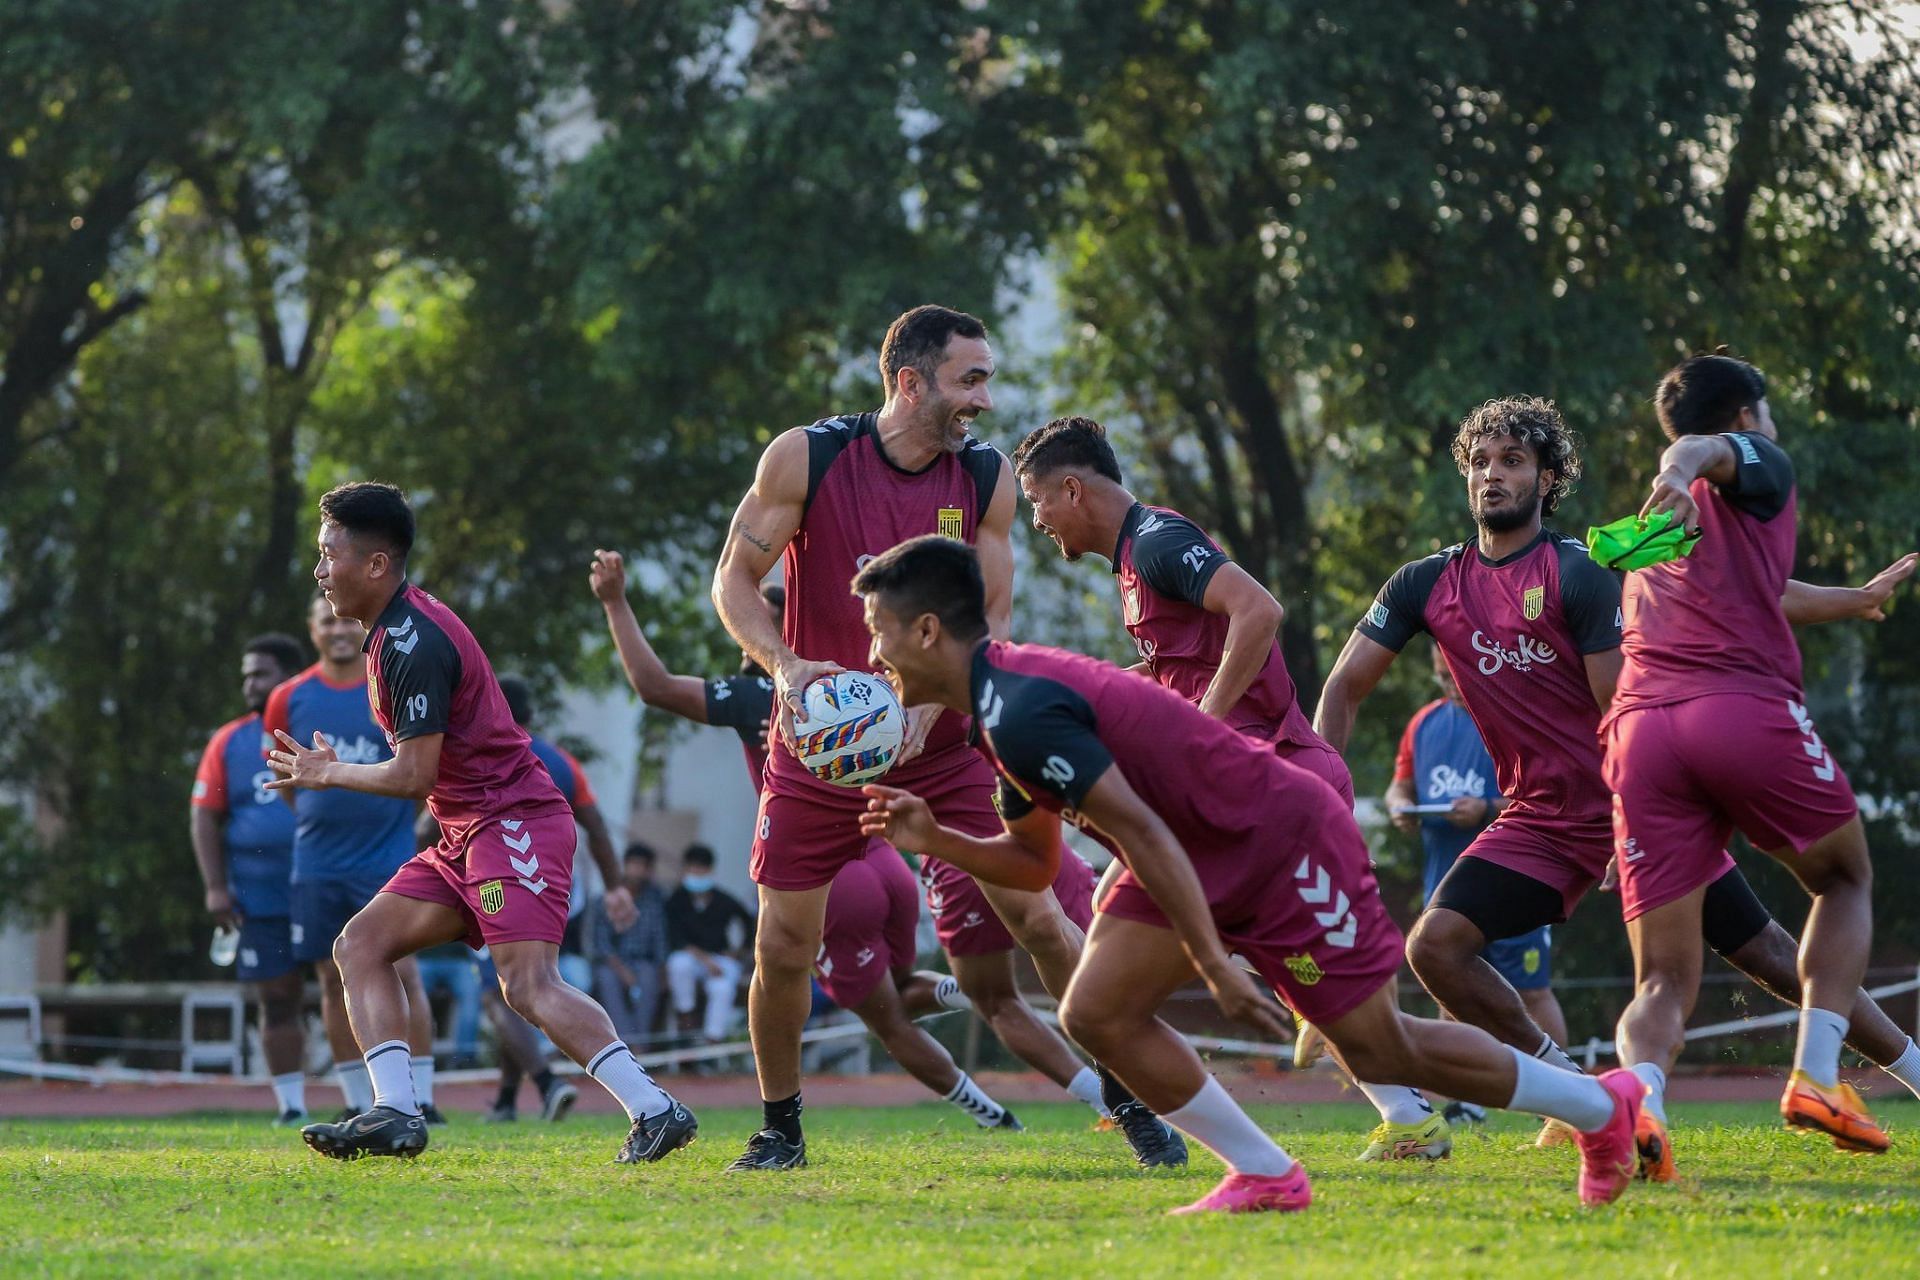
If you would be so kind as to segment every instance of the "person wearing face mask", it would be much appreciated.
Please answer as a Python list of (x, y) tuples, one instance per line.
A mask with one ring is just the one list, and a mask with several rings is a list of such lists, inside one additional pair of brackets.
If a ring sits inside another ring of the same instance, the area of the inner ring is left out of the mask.
[[(752, 947), (756, 921), (737, 898), (717, 887), (713, 874), (715, 856), (709, 847), (693, 843), (683, 855), (680, 885), (666, 901), (666, 916), (670, 951), (667, 960), (667, 983), (674, 1011), (684, 1031), (691, 1028), (698, 990), (705, 988), (706, 1004), (701, 1030), (706, 1043), (722, 1041), (732, 1016), (742, 971), (738, 956)], [(739, 942), (733, 941), (732, 928), (737, 921), (741, 927)]]

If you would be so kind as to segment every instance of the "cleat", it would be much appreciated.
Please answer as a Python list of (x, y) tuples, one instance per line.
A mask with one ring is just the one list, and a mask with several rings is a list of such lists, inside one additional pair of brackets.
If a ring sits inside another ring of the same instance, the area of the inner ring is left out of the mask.
[(1138, 1164), (1144, 1168), (1169, 1167), (1184, 1167), (1188, 1162), (1188, 1152), (1184, 1137), (1143, 1104), (1133, 1100), (1113, 1110), (1112, 1117), (1114, 1124), (1124, 1134)]
[(427, 1126), (422, 1117), (402, 1112), (390, 1107), (377, 1105), (370, 1110), (342, 1123), (309, 1125), (300, 1131), (303, 1140), (316, 1152), (334, 1159), (351, 1160), (370, 1155), (412, 1158), (428, 1146)]
[(784, 1171), (803, 1168), (807, 1165), (805, 1141), (790, 1142), (776, 1130), (764, 1129), (751, 1136), (744, 1152), (726, 1167), (725, 1172), (754, 1171)]
[(337, 1125), (347, 1123), (363, 1113), (358, 1109), (348, 1104), (335, 1114), (332, 1123)]
[(492, 1124), (516, 1123), (518, 1118), (516, 1105), (509, 1103), (496, 1105), (483, 1118), (483, 1123)]
[(1025, 1127), (1010, 1109), (1003, 1109), (1001, 1117), (994, 1125), (988, 1126), (989, 1129), (1016, 1132), (1025, 1132)]
[(1562, 1146), (1575, 1141), (1578, 1135), (1576, 1130), (1564, 1122), (1549, 1117), (1543, 1119), (1543, 1124), (1534, 1141), (1535, 1146), (1542, 1149), (1548, 1149)]
[(697, 1119), (691, 1111), (677, 1101), (669, 1099), (670, 1106), (657, 1115), (633, 1121), (629, 1134), (615, 1159), (617, 1163), (657, 1162), (673, 1152), (690, 1144), (697, 1135)]
[(1441, 1113), (1451, 1127), (1475, 1128), (1485, 1124), (1487, 1116), (1486, 1109), (1478, 1105), (1456, 1100), (1446, 1104)]
[(1576, 1139), (1582, 1155), (1578, 1184), (1579, 1199), (1585, 1205), (1602, 1205), (1616, 1200), (1637, 1173), (1639, 1164), (1635, 1136), (1645, 1091), (1644, 1083), (1629, 1070), (1617, 1068), (1599, 1075), (1598, 1081), (1614, 1098), (1614, 1113), (1601, 1128), (1590, 1133), (1579, 1133)]
[(1671, 1147), (1671, 1143), (1664, 1123), (1643, 1104), (1635, 1122), (1634, 1135), (1638, 1158), (1638, 1176), (1641, 1180), (1659, 1183), (1669, 1183), (1677, 1180), (1677, 1169)]
[(280, 1113), (272, 1123), (274, 1128), (303, 1127), (308, 1123), (309, 1117), (306, 1111), (289, 1108)]
[(556, 1123), (566, 1119), (579, 1097), (579, 1089), (564, 1080), (555, 1079), (542, 1099), (542, 1119)]
[(444, 1127), (449, 1123), (446, 1117), (434, 1104), (422, 1104), (421, 1113), (422, 1118), (429, 1127)]
[(1434, 1161), (1449, 1158), (1452, 1148), (1451, 1131), (1447, 1118), (1441, 1114), (1434, 1114), (1418, 1124), (1396, 1124), (1383, 1121), (1370, 1131), (1368, 1147), (1356, 1158), (1356, 1162), (1373, 1162), (1418, 1159)]
[(1292, 1065), (1295, 1070), (1304, 1070), (1312, 1067), (1325, 1054), (1325, 1039), (1321, 1033), (1296, 1012), (1296, 1039), (1294, 1043)]
[(1891, 1141), (1872, 1116), (1852, 1085), (1842, 1080), (1831, 1089), (1817, 1084), (1802, 1071), (1794, 1070), (1781, 1103), (1781, 1114), (1788, 1127), (1825, 1134), (1831, 1138), (1836, 1148), (1844, 1151), (1877, 1154), (1888, 1150)]
[(1296, 1163), (1286, 1175), (1270, 1176), (1229, 1173), (1214, 1189), (1197, 1201), (1169, 1211), (1172, 1216), (1214, 1212), (1234, 1213), (1268, 1211), (1292, 1212), (1306, 1209), (1311, 1201), (1311, 1189), (1303, 1167)]

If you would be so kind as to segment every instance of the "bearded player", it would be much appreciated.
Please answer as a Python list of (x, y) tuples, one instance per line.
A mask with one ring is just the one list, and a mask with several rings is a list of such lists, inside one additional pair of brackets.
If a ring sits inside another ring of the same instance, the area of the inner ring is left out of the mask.
[[(1011, 527), (1017, 500), (1005, 457), (969, 433), (975, 416), (990, 409), (994, 358), (979, 319), (931, 304), (906, 312), (889, 327), (879, 358), (886, 400), (879, 411), (832, 418), (785, 432), (768, 447), (735, 516), (715, 574), (712, 598), (722, 621), (745, 653), (773, 676), (781, 710), (768, 764), (751, 864), (762, 902), (748, 1017), (763, 1097), (764, 1124), (733, 1169), (792, 1169), (806, 1162), (800, 1115), (800, 1036), (809, 1008), (809, 972), (820, 945), (828, 887), (839, 868), (863, 852), (860, 792), (822, 782), (798, 763), (789, 738), (806, 686), (839, 670), (867, 668), (868, 641), (858, 605), (846, 591), (860, 565), (910, 537), (938, 530), (982, 547), (995, 634), (1008, 629), (1012, 585)], [(1018, 1000), (1010, 963), (1014, 943), (1027, 950), (1050, 993), (1063, 994), (1081, 950), (1082, 932), (1063, 906), (1084, 914), (1091, 881), (1083, 863), (1061, 861), (1059, 883), (1024, 891), (984, 885), (936, 858), (928, 869), (942, 942), (965, 989), (1009, 1048), (1056, 1080), (1077, 1078), (1082, 1066), (1067, 1045)], [(910, 708), (907, 738), (890, 775), (920, 790), (946, 822), (984, 834), (997, 830), (991, 771), (966, 745), (962, 717), (938, 707)], [(1143, 1164), (1185, 1159), (1165, 1125), (1128, 1108), (1123, 1127)], [(783, 625), (772, 621), (759, 595), (760, 582), (782, 560), (788, 598)], [(1108, 1097), (1118, 1121), (1132, 1098)]]
[[(305, 746), (283, 731), (269, 760), (282, 777), (269, 786), (342, 789), (424, 800), (440, 830), (440, 842), (409, 860), (347, 925), (334, 946), (352, 1023), (375, 1087), (374, 1108), (344, 1123), (308, 1126), (301, 1134), (313, 1149), (334, 1158), (418, 1154), (428, 1142), (408, 1071), (407, 1000), (394, 965), (416, 951), (460, 939), (490, 949), (505, 1000), (617, 1098), (630, 1117), (631, 1130), (616, 1159), (624, 1163), (657, 1160), (692, 1141), (698, 1129), (693, 1115), (659, 1088), (639, 1065), (599, 1004), (561, 980), (556, 959), (565, 928), (576, 836), (573, 812), (513, 717), (485, 654), (463, 622), (446, 606), (407, 581), (405, 569), (416, 531), (413, 513), (398, 488), (361, 482), (340, 486), (322, 497), (316, 579), (336, 613), (367, 626), (368, 700), (395, 753), (381, 764), (342, 763), (321, 735)], [(608, 915), (631, 920), (634, 905), (623, 885), (607, 888)]]
[(1261, 984), (1228, 958), (1235, 952), (1316, 1025), (1359, 1078), (1438, 1088), (1468, 1101), (1553, 1114), (1580, 1131), (1582, 1201), (1610, 1202), (1631, 1179), (1641, 1084), (1623, 1069), (1597, 1078), (1561, 1072), (1464, 1024), (1412, 1018), (1398, 1010), (1392, 991), (1403, 939), (1382, 908), (1366, 848), (1347, 803), (1324, 782), (1161, 687), (1102, 662), (1059, 650), (990, 640), (979, 557), (963, 543), (928, 535), (875, 558), (855, 579), (872, 635), (873, 657), (906, 701), (974, 712), (975, 743), (999, 774), (1003, 829), (989, 838), (941, 826), (921, 799), (896, 787), (870, 784), (866, 830), (936, 853), (984, 878), (1032, 888), (1055, 874), (1063, 817), (1102, 840), (1128, 867), (1100, 909), (1061, 1012), (1069, 1032), (1110, 1066), (1141, 1099), (1228, 1164), (1227, 1178), (1185, 1212), (1304, 1209), (1312, 1198), (1305, 1172), (1235, 1104), (1186, 1042), (1156, 1015), (1164, 1001), (1199, 974), (1224, 1013), (1270, 1034), (1285, 1034), (1285, 1015)]
[[(1450, 1014), (1566, 1071), (1579, 1069), (1529, 1013), (1521, 996), (1482, 956), (1487, 944), (1562, 922), (1601, 877), (1613, 852), (1611, 797), (1601, 773), (1597, 728), (1620, 673), (1620, 583), (1588, 557), (1582, 544), (1542, 525), (1580, 473), (1576, 442), (1551, 402), (1527, 397), (1488, 401), (1463, 420), (1453, 446), (1479, 536), (1403, 567), (1388, 582), (1353, 632), (1326, 684), (1315, 725), (1330, 743), (1345, 748), (1359, 707), (1414, 633), (1430, 632), (1496, 765), (1499, 791), (1509, 802), (1444, 876), (1409, 937), (1408, 958), (1420, 980)], [(1705, 939), (1725, 960), (1783, 999), (1796, 1000), (1795, 941), (1768, 913), (1724, 855), (1705, 894)], [(1904, 560), (1859, 591), (1789, 585), (1802, 620), (1871, 615), (1913, 566)], [(1920, 1081), (1912, 1044), (1862, 992), (1856, 995), (1854, 1046), (1907, 1081)], [(1672, 1178), (1672, 1157), (1654, 1123), (1664, 1120), (1663, 1098), (1655, 1087), (1641, 1134), (1648, 1177)], [(1426, 1155), (1423, 1127), (1388, 1125), (1402, 1155)]]

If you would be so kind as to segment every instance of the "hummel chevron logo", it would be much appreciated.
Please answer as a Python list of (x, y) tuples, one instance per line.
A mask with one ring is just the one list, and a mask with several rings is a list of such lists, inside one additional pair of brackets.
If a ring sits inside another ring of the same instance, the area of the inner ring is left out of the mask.
[(1339, 947), (1350, 947), (1355, 940), (1357, 929), (1356, 915), (1350, 911), (1346, 916), (1344, 923), (1340, 929), (1327, 932), (1322, 936), (1328, 944)]
[(419, 633), (414, 630), (414, 619), (409, 615), (400, 626), (386, 628), (389, 637), (395, 641), (392, 647), (404, 655), (409, 655), (418, 643)]
[(516, 851), (524, 853), (530, 845), (531, 839), (531, 833), (526, 833), (516, 838), (510, 835), (502, 835), (503, 843)]
[(1325, 912), (1315, 912), (1314, 916), (1317, 923), (1323, 926), (1331, 926), (1336, 924), (1345, 916), (1349, 914), (1348, 908), (1349, 904), (1347, 896), (1342, 891), (1338, 896), (1332, 908)]
[(512, 867), (517, 874), (523, 877), (533, 877), (539, 873), (539, 865), (537, 855), (523, 861), (510, 855), (509, 860)]
[(523, 824), (523, 820), (503, 820), (500, 825), (506, 830), (511, 832), (515, 832), (519, 831)]
[[(1311, 865), (1309, 858), (1303, 858), (1295, 873), (1295, 878), (1302, 881), (1317, 873), (1315, 883), (1310, 886), (1303, 885), (1298, 891), (1302, 900), (1310, 904), (1326, 903), (1333, 894), (1329, 875), (1324, 868), (1316, 868)], [(1345, 910), (1344, 905), (1339, 909)], [(1343, 905), (1345, 900), (1342, 894)]]
[(522, 877), (518, 879), (518, 883), (532, 893), (537, 896), (547, 888), (547, 882), (543, 879), (532, 881)]
[(994, 682), (990, 679), (983, 689), (980, 700), (981, 724), (983, 729), (990, 731), (996, 728), (1004, 710), (1004, 701), (995, 691)]

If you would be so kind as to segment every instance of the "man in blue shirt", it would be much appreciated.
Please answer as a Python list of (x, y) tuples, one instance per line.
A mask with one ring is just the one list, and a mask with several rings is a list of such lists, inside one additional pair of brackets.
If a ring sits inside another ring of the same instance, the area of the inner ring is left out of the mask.
[[(373, 1106), (373, 1089), (346, 1014), (345, 995), (331, 949), (348, 920), (380, 892), (394, 872), (417, 852), (413, 831), (417, 807), (412, 801), (341, 788), (283, 791), (296, 814), (292, 882), (292, 944), (295, 961), (314, 965), (320, 980), (322, 1011), (348, 1113), (357, 1114)], [(309, 609), (309, 634), (321, 660), (273, 690), (264, 712), (264, 732), (284, 731), (305, 745), (321, 734), (342, 761), (377, 765), (394, 754), (369, 708), (362, 623), (336, 616), (323, 594), (315, 594)], [(409, 1034), (415, 1090), (429, 1124), (445, 1123), (433, 1103), (432, 1012), (412, 957), (398, 965), (410, 1008)]]
[[(1443, 696), (1417, 710), (1401, 736), (1393, 779), (1384, 797), (1395, 828), (1405, 832), (1419, 831), (1424, 847), (1423, 904), (1474, 837), (1497, 816), (1506, 803), (1495, 787), (1493, 762), (1468, 712), (1461, 704), (1450, 672), (1435, 645), (1432, 652), (1434, 676)], [(1531, 1017), (1561, 1045), (1567, 1040), (1565, 1017), (1551, 989), (1551, 928), (1545, 925), (1531, 932), (1491, 943), (1481, 954), (1517, 990)], [(1467, 1103), (1448, 1106), (1448, 1119), (1480, 1120), (1485, 1113)]]
[(305, 656), (294, 637), (276, 633), (253, 638), (243, 649), (240, 672), (246, 714), (219, 727), (208, 742), (196, 772), (190, 805), (190, 836), (205, 890), (206, 907), (218, 927), (239, 929), (236, 978), (248, 986), (259, 1008), (262, 1048), (273, 1080), (278, 1126), (299, 1126), (307, 1122), (302, 1064), (304, 1032), (300, 1017), (303, 980), (292, 953), (289, 895), (294, 818), (264, 784), (273, 776), (263, 757), (262, 711), (273, 688), (302, 668)]

